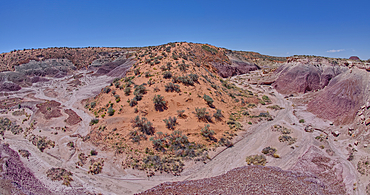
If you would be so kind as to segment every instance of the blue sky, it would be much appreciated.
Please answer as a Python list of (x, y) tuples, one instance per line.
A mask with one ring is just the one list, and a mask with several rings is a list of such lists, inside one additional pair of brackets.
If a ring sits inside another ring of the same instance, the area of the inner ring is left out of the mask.
[(370, 59), (370, 16), (369, 12), (370, 0), (355, 1), (329, 0), (292, 1), (262, 0), (246, 1), (214, 1), (201, 0), (195, 1), (189, 0), (185, 1), (175, 0), (169, 1), (161, 0), (149, 1), (139, 0), (135, 1), (53, 0), (24, 0), (8, 1), (2, 0), (0, 8), (0, 53), (7, 52), (15, 49), (57, 47), (117, 46), (121, 47), (159, 45), (170, 42), (183, 41), (198, 43), (206, 43), (234, 50), (254, 51), (264, 54), (279, 56), (289, 56), (297, 54), (314, 55), (349, 58), (352, 54), (364, 59)]

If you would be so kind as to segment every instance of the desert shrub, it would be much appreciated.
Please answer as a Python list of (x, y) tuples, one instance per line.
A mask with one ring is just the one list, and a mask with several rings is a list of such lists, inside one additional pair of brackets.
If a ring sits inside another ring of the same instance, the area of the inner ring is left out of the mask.
[(92, 119), (90, 122), (90, 126), (98, 123), (99, 121), (99, 119)]
[(288, 145), (290, 145), (296, 142), (296, 138), (290, 137), (292, 136), (284, 135), (280, 135), (282, 136), (278, 136), (280, 137), (278, 138), (280, 142), (288, 142)]
[(150, 79), (149, 79), (147, 83), (150, 87), (152, 85), (155, 84), (154, 80)]
[(166, 68), (167, 70), (171, 70), (172, 67), (171, 62), (169, 62), (166, 64)]
[(129, 101), (129, 105), (132, 107), (136, 106), (138, 103), (137, 99), (136, 98), (135, 96), (133, 99)]
[(172, 73), (169, 71), (167, 71), (163, 73), (163, 78), (168, 79), (170, 79), (172, 77)]
[(90, 103), (91, 108), (95, 108), (96, 104), (96, 102), (94, 101)]
[(116, 88), (119, 88), (120, 87), (120, 83), (119, 82), (115, 82), (114, 84)]
[(175, 117), (171, 117), (171, 116), (167, 119), (162, 120), (165, 122), (166, 126), (168, 129), (172, 129), (172, 131), (175, 127), (177, 123), (177, 118)]
[(265, 156), (263, 155), (252, 155), (247, 157), (246, 156), (246, 161), (248, 165), (252, 165), (250, 164), (256, 165), (260, 165), (265, 166), (266, 162), (267, 161)]
[(218, 88), (219, 87), (215, 84), (211, 84), (211, 87), (217, 90)]
[(306, 121), (304, 119), (300, 119), (299, 122), (300, 123), (304, 123)]
[(272, 105), (274, 106), (270, 106), (266, 107), (274, 110), (278, 110), (285, 109), (277, 105)]
[(71, 141), (67, 143), (67, 146), (71, 148), (74, 148), (75, 146), (74, 147), (74, 143), (75, 142)]
[[(144, 85), (142, 84), (143, 85), (138, 85), (133, 88), (135, 88), (134, 93), (134, 95), (138, 96), (142, 96), (141, 97), (145, 94), (146, 94), (147, 91)], [(138, 99), (138, 100), (142, 100), (140, 99), (142, 98)]]
[(198, 82), (199, 76), (196, 74), (191, 73), (191, 74), (188, 75), (189, 78), (195, 82)]
[(168, 147), (168, 143), (166, 137), (168, 137), (168, 135), (166, 134), (161, 133), (163, 132), (157, 132), (155, 136), (156, 137), (152, 137), (151, 136), (150, 141), (152, 141), (153, 147), (158, 151), (165, 152)]
[(270, 103), (271, 101), (268, 96), (264, 95), (262, 97), (263, 101)]
[(152, 90), (155, 92), (159, 92), (161, 90), (157, 87), (156, 87)]
[(165, 101), (163, 96), (159, 95), (155, 95), (153, 99), (153, 102), (156, 110), (161, 110), (166, 109), (166, 106), (167, 102)]
[(90, 152), (91, 157), (92, 156), (95, 156), (99, 153), (95, 150), (93, 148)]
[(130, 131), (129, 134), (129, 139), (134, 143), (138, 143), (142, 140), (148, 139), (147, 138), (144, 134), (140, 134), (139, 132), (135, 130), (136, 131)]
[(134, 84), (131, 80), (126, 83), (126, 87), (131, 87), (129, 86), (134, 85)]
[(146, 78), (153, 76), (154, 75), (151, 75), (149, 71), (147, 72), (144, 73), (144, 74)]
[(177, 110), (178, 117), (183, 118), (185, 117), (184, 112), (186, 111), (184, 110)]
[(207, 121), (211, 121), (211, 117), (210, 117), (208, 112), (206, 112), (206, 108), (197, 108), (199, 107), (195, 108), (195, 115), (197, 116), (198, 120)]
[(30, 152), (27, 150), (20, 149), (19, 151), (18, 149), (19, 154), (23, 157), (28, 159), (30, 155)]
[(213, 114), (213, 117), (218, 120), (221, 120), (222, 116), (223, 118), (222, 111), (219, 109), (217, 109), (216, 113)]
[(188, 64), (185, 64), (184, 60), (183, 63), (179, 64), (178, 67), (180, 70), (181, 71), (185, 72), (189, 66)]
[(227, 123), (230, 129), (239, 130), (241, 130), (242, 126), (243, 127), (238, 121), (233, 120), (229, 120), (225, 123)]
[(74, 180), (71, 177), (73, 174), (65, 169), (61, 168), (50, 168), (46, 173), (48, 178), (49, 178), (53, 181), (59, 181), (63, 180), (63, 185), (70, 186), (70, 182)]
[(103, 88), (103, 91), (104, 93), (108, 93), (112, 90), (108, 87), (104, 87), (106, 88)]
[(205, 127), (201, 129), (201, 135), (204, 136), (208, 141), (209, 139), (209, 141), (214, 139), (214, 137), (213, 137), (215, 133), (214, 131), (209, 129), (210, 125), (206, 124), (208, 125), (205, 125)]
[[(183, 170), (184, 164), (180, 159), (171, 157), (172, 158), (161, 158), (160, 156), (156, 155), (148, 155), (150, 156), (146, 156), (143, 160), (143, 166), (152, 170), (157, 171), (169, 173), (174, 175), (175, 176), (179, 176), (180, 174)], [(149, 177), (150, 177), (154, 175), (154, 172), (152, 172), (147, 175)]]
[(180, 131), (174, 130), (176, 131), (172, 132), (168, 138), (169, 144), (170, 144), (170, 148), (174, 150), (184, 149), (189, 142), (187, 136), (182, 134), (182, 132)]
[(172, 91), (180, 92), (180, 86), (176, 84), (172, 83), (169, 83), (165, 85), (165, 91), (168, 92), (174, 92)]
[(167, 70), (166, 66), (163, 65), (159, 68), (163, 71), (166, 71)]
[(169, 47), (166, 47), (165, 51), (169, 53), (170, 51), (171, 53), (171, 46), (167, 46)]
[(262, 151), (262, 153), (268, 155), (272, 156), (276, 153), (277, 149), (275, 148), (273, 148), (269, 146), (267, 147), (265, 147)]
[(107, 112), (109, 116), (113, 116), (115, 112), (115, 110), (111, 107), (109, 107)]
[(126, 87), (124, 90), (124, 92), (126, 96), (130, 95), (131, 91), (131, 87)]
[(212, 105), (214, 101), (210, 96), (204, 94), (203, 98), (207, 103), (209, 106), (213, 106)]
[(116, 78), (111, 82), (114, 83), (115, 83), (119, 81), (120, 79), (121, 78)]
[(137, 128), (141, 132), (148, 135), (152, 135), (153, 134), (155, 129), (154, 129), (153, 125), (147, 118), (143, 117), (142, 116), (141, 120), (139, 116), (137, 116), (130, 122), (132, 123), (132, 127)]
[(138, 69), (134, 69), (134, 73), (135, 75), (139, 75), (140, 74), (140, 70)]
[(222, 137), (218, 142), (221, 146), (232, 147), (233, 145), (233, 143), (228, 139), (224, 137)]
[(50, 147), (50, 146), (53, 147), (55, 146), (55, 142), (50, 140), (48, 140), (47, 141), (46, 136), (41, 137), (41, 136), (32, 135), (30, 138), (31, 143), (34, 145), (42, 152), (46, 149)]
[(101, 173), (102, 170), (104, 165), (104, 160), (100, 159), (99, 160), (95, 160), (91, 161), (91, 165), (89, 167), (89, 171), (88, 173), (92, 174), (92, 175)]

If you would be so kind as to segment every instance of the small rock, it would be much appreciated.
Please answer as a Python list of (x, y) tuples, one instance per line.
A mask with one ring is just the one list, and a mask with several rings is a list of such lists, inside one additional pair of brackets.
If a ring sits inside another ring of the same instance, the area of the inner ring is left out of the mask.
[(370, 118), (366, 120), (365, 123), (367, 125), (369, 125), (370, 123)]
[(359, 142), (357, 141), (355, 141), (354, 144), (355, 145), (357, 146)]
[(369, 146), (366, 144), (363, 145), (365, 149), (366, 148)]
[(331, 133), (336, 137), (337, 137), (341, 134), (340, 133), (339, 131), (335, 131)]

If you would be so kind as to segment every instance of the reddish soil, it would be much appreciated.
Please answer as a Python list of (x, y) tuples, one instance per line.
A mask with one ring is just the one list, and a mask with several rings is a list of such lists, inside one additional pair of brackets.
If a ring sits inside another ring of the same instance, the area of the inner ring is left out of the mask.
[(45, 119), (57, 118), (61, 116), (62, 116), (60, 105), (61, 105), (60, 103), (53, 100), (43, 103), (35, 105), (43, 115), (44, 115)]
[(322, 118), (332, 120), (338, 124), (348, 124), (354, 121), (356, 113), (364, 103), (364, 97), (365, 93), (364, 84), (363, 80), (366, 79), (360, 74), (353, 73), (351, 74), (343, 75), (332, 80), (329, 85), (316, 96), (308, 105), (308, 111), (313, 113)]
[(69, 125), (73, 125), (77, 124), (81, 121), (83, 120), (72, 110), (70, 109), (65, 109), (64, 112), (69, 115), (65, 122)]
[(19, 98), (10, 98), (8, 99), (7, 99), (0, 101), (0, 109), (7, 109), (17, 105), (21, 104), (23, 99)]

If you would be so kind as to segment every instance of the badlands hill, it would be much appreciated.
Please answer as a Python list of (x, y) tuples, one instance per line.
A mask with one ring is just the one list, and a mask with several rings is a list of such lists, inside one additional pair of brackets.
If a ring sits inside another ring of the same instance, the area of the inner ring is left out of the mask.
[(21, 50), (0, 54), (0, 133), (2, 137), (0, 152), (0, 176), (1, 194), (117, 194), (210, 193), (238, 194), (243, 193), (365, 194), (370, 192), (368, 148), (370, 118), (369, 77), (370, 63), (354, 58), (348, 59), (311, 56), (273, 57), (253, 52), (234, 51), (209, 45), (182, 42), (139, 48), (56, 48)]

